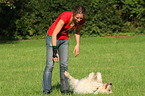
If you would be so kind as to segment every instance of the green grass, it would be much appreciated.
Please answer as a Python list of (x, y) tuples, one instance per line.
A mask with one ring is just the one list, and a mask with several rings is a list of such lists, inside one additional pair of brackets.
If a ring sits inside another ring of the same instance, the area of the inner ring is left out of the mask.
[[(80, 79), (86, 76), (91, 72), (101, 72), (102, 74), (103, 82), (113, 82), (113, 88), (112, 86), (113, 93), (109, 95), (105, 94), (98, 94), (98, 96), (145, 96), (145, 36), (140, 36), (138, 37), (130, 37), (108, 38), (91, 38), (81, 39), (80, 44), (80, 52), (79, 56), (75, 58), (73, 53), (73, 49), (75, 45), (75, 39), (69, 39), (70, 45), (69, 71), (71, 75), (79, 79)], [(0, 96), (43, 96), (42, 91), (42, 82), (43, 72), (45, 67), (46, 57), (46, 49), (45, 40), (32, 40), (30, 41), (18, 41), (10, 42), (12, 41), (4, 42), (0, 42)], [(62, 96), (60, 90), (59, 65), (57, 62), (54, 67), (52, 81), (52, 94), (49, 96)], [(96, 96), (92, 94), (78, 95), (78, 94), (74, 96)]]

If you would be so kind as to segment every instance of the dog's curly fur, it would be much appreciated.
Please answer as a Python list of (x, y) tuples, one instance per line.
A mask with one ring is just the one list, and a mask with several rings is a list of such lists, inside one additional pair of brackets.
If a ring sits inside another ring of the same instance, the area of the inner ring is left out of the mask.
[(80, 80), (76, 79), (69, 74), (69, 72), (65, 71), (64, 74), (70, 81), (70, 86), (72, 89), (74, 93), (81, 94), (87, 94), (89, 93), (98, 94), (98, 92), (103, 93), (108, 93), (106, 94), (112, 93), (111, 86), (112, 88), (112, 83), (104, 83), (103, 85), (102, 80), (102, 76), (100, 72), (97, 72), (96, 74), (93, 72), (89, 74), (89, 76), (84, 78)]

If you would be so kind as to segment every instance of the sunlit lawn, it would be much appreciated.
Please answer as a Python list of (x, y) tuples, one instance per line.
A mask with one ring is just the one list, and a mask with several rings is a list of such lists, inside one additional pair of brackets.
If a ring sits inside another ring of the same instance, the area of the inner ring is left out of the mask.
[[(110, 96), (145, 96), (145, 40), (145, 36), (140, 36), (138, 37), (130, 37), (108, 38), (89, 38), (81, 39), (80, 44), (80, 53), (78, 57), (74, 57), (73, 51), (75, 44), (75, 39), (69, 39), (70, 45), (69, 71), (71, 75), (79, 79), (80, 79), (86, 76), (91, 72), (101, 72), (103, 77), (103, 82), (112, 82), (113, 86), (112, 88), (113, 92)], [(46, 59), (46, 49), (45, 40), (32, 40), (28, 41), (15, 41), (1, 42), (0, 45), (0, 96), (42, 96), (42, 80)], [(52, 81), (52, 92), (51, 96), (61, 96), (60, 88), (59, 69), (59, 63), (56, 63), (54, 67)], [(77, 95), (75, 96), (92, 96), (93, 94)], [(107, 94), (99, 94), (99, 96), (108, 96)]]

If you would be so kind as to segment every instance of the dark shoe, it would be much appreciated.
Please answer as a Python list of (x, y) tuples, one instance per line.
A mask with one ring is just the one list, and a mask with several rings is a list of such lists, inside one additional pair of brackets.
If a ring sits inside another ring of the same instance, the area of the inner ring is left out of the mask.
[(62, 94), (65, 94), (70, 95), (70, 91), (66, 90), (61, 91)]
[(48, 92), (43, 92), (43, 94), (47, 94), (46, 95), (51, 93), (51, 91), (46, 91)]

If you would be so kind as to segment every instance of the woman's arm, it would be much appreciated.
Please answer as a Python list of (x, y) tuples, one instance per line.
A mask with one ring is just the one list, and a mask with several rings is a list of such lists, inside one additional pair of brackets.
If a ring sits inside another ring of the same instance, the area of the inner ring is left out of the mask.
[(80, 41), (80, 32), (82, 25), (78, 25), (76, 28), (76, 32), (75, 35), (76, 39), (76, 43), (77, 43), (74, 49), (73, 53), (75, 53), (76, 50), (75, 58), (79, 53), (79, 47), (80, 43), (79, 45)]
[(53, 32), (52, 36), (52, 40), (53, 52), (53, 58), (54, 62), (58, 62), (57, 57), (57, 35), (60, 31), (64, 25), (64, 21), (61, 19), (60, 19), (56, 26), (56, 27)]
[(64, 22), (61, 18), (56, 26), (56, 28), (55, 28), (53, 33), (52, 36), (52, 46), (57, 46), (57, 41), (56, 43), (57, 39), (57, 35), (60, 31), (64, 25)]

